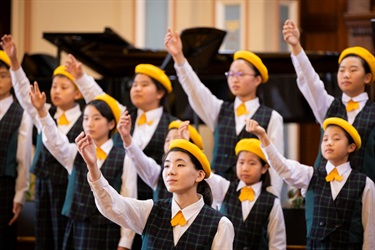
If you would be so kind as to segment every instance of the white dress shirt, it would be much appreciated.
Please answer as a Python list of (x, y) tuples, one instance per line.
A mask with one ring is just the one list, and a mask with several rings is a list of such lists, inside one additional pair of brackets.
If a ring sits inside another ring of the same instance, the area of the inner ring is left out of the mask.
[[(94, 194), (96, 203), (99, 210), (104, 216), (123, 227), (129, 228), (133, 230), (138, 234), (142, 234), (154, 204), (154, 200), (138, 200), (121, 196), (111, 187), (106, 179), (102, 176), (94, 182), (92, 182), (88, 179), (92, 190)], [(223, 216), (220, 221), (218, 226), (218, 230), (214, 238), (211, 249), (232, 249), (233, 245), (234, 231), (233, 226), (229, 219)], [(194, 221), (204, 204), (202, 195), (200, 199), (197, 203), (195, 203), (181, 210), (187, 221), (186, 225), (182, 226), (175, 226), (173, 229), (174, 241), (177, 245), (178, 240)], [(180, 209), (176, 202), (172, 199), (172, 218)]]
[[(23, 205), (25, 202), (26, 197), (26, 193), (29, 187), (29, 169), (32, 163), (32, 156), (31, 152), (32, 144), (32, 133), (33, 125), (31, 119), (24, 110), (22, 117), (20, 125), (18, 129), (17, 142), (17, 150), (16, 154), (17, 168), (17, 173), (15, 190), (15, 194), (13, 202), (19, 203)], [(0, 101), (0, 123), (4, 116), (14, 101), (11, 95), (1, 100)]]
[[(269, 249), (286, 249), (286, 235), (284, 218), (280, 200), (276, 198), (270, 213), (269, 216), (267, 228), (267, 233), (268, 243)], [(224, 178), (216, 174), (212, 173), (210, 177), (206, 179), (212, 191), (214, 201), (213, 204), (222, 204), (230, 186), (230, 182)], [(246, 200), (241, 202), (242, 210), (242, 217), (243, 221), (245, 221), (258, 198), (261, 192), (262, 182), (259, 182), (249, 187), (250, 187), (254, 190), (255, 196), (253, 201)], [(238, 185), (236, 190), (238, 191), (247, 185), (241, 180)]]
[[(322, 125), (328, 110), (332, 103), (334, 99), (334, 97), (328, 94), (323, 83), (314, 69), (312, 65), (304, 51), (302, 50), (297, 56), (291, 55), (293, 65), (297, 74), (297, 83), (298, 87), (305, 98), (309, 104), (309, 105), (312, 110), (317, 121)], [(366, 103), (369, 98), (367, 93), (365, 91), (359, 95), (355, 97), (351, 98), (344, 93), (342, 95), (342, 103), (346, 106), (349, 100), (353, 99), (353, 101), (359, 102), (359, 107), (358, 109), (347, 112), (348, 121), (351, 125), (353, 123), (358, 113), (362, 110)]]
[[(186, 59), (183, 65), (174, 64), (178, 77), (180, 83), (188, 97), (190, 104), (192, 108), (209, 128), (214, 131), (218, 123), (218, 119), (221, 108), (224, 101), (219, 99), (214, 95), (210, 91), (200, 80), (187, 61)], [(283, 121), (282, 116), (273, 109), (268, 127), (267, 132), (271, 140), (277, 147), (280, 152), (284, 152)], [(235, 117), (237, 136), (245, 125), (245, 118), (247, 119), (251, 118), (260, 106), (259, 99), (255, 98), (256, 99), (245, 102), (246, 107), (250, 114), (239, 117)], [(270, 170), (271, 181), (272, 189), (269, 190), (278, 197), (280, 197), (283, 181), (273, 170)], [(234, 103), (234, 111), (235, 113), (237, 108), (241, 103), (237, 96)]]
[[(296, 161), (284, 158), (277, 150), (274, 145), (270, 144), (269, 146), (261, 148), (272, 168), (274, 168), (281, 177), (289, 184), (298, 188), (307, 190), (313, 175), (314, 168), (311, 166), (303, 165)], [(375, 217), (373, 212), (375, 208), (375, 185), (373, 181), (366, 176), (366, 184), (362, 196), (362, 223), (364, 232), (363, 249), (375, 249)], [(345, 184), (352, 170), (349, 162), (348, 162), (336, 167), (339, 173), (343, 178), (341, 182), (334, 180), (330, 182), (332, 197), (335, 200), (340, 191)], [(328, 173), (335, 167), (327, 161), (326, 169)]]

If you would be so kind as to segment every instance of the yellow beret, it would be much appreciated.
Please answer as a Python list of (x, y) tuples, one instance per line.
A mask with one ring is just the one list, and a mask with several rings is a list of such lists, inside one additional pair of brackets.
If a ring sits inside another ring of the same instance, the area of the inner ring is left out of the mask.
[(55, 70), (54, 69), (53, 76), (59, 75), (62, 75), (66, 77), (70, 80), (76, 85), (75, 80), (74, 82), (74, 77), (66, 70), (66, 66), (62, 65), (58, 66)]
[(374, 82), (375, 80), (375, 58), (372, 53), (371, 53), (366, 49), (362, 47), (358, 46), (354, 46), (356, 47), (351, 47), (346, 49), (341, 53), (338, 61), (339, 63), (340, 64), (344, 57), (345, 57), (350, 54), (353, 54), (358, 56), (365, 60), (369, 66), (372, 74), (372, 81), (370, 82)]
[(10, 67), (10, 59), (6, 53), (2, 50), (0, 50), (0, 60), (2, 61)]
[(206, 173), (205, 178), (209, 178), (211, 171), (210, 164), (206, 156), (202, 150), (198, 148), (195, 144), (190, 142), (190, 141), (183, 139), (175, 139), (174, 141), (173, 139), (169, 146), (169, 150), (173, 149), (174, 148), (180, 148), (185, 150), (191, 153), (200, 163), (205, 173)]
[(135, 73), (138, 74), (138, 73), (147, 75), (152, 78), (156, 80), (161, 83), (164, 88), (166, 89), (168, 94), (172, 92), (172, 86), (169, 77), (165, 74), (164, 70), (162, 70), (159, 68), (151, 64), (138, 64), (135, 69)]
[(235, 151), (236, 155), (237, 155), (242, 151), (247, 151), (253, 153), (259, 157), (267, 163), (267, 160), (260, 146), (261, 144), (259, 140), (254, 138), (244, 138), (246, 139), (242, 139), (236, 144)]
[[(202, 138), (199, 133), (194, 127), (189, 124), (188, 126), (188, 130), (190, 134), (190, 137), (193, 143), (199, 147), (202, 151), (204, 149), (203, 144)], [(176, 121), (173, 121), (169, 124), (168, 129), (179, 129), (180, 125), (181, 125), (182, 121), (178, 120), (174, 120)]]
[(249, 62), (250, 63), (258, 70), (262, 77), (262, 83), (266, 83), (267, 82), (269, 77), (268, 74), (268, 70), (259, 57), (255, 54), (249, 51), (239, 50), (241, 51), (237, 51), (234, 55), (234, 60), (241, 59), (243, 59)]
[[(105, 93), (104, 93), (95, 97), (94, 100), (100, 100), (105, 102), (110, 108), (115, 118), (116, 126), (119, 121), (121, 115), (121, 111), (119, 106), (117, 102), (114, 98), (109, 95)], [(118, 133), (117, 128), (115, 128), (114, 133)]]
[(325, 119), (323, 123), (323, 128), (324, 132), (326, 130), (327, 126), (332, 125), (336, 125), (340, 127), (346, 131), (352, 138), (353, 139), (355, 144), (356, 144), (356, 150), (359, 150), (361, 146), (361, 138), (357, 130), (347, 121), (341, 118), (335, 117), (331, 117), (326, 119)]

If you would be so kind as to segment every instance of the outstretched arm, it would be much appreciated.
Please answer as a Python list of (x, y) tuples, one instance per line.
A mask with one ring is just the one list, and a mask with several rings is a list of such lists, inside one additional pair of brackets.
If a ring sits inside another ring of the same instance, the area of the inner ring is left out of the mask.
[(186, 58), (184, 56), (182, 49), (182, 43), (179, 35), (177, 31), (174, 32), (173, 33), (169, 27), (167, 33), (165, 36), (164, 42), (166, 50), (171, 54), (176, 64), (181, 65), (185, 62)]

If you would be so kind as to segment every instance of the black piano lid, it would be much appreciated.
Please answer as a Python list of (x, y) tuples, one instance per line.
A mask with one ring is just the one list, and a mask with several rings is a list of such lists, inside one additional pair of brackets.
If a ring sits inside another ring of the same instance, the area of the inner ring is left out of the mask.
[(73, 54), (77, 59), (103, 76), (114, 77), (122, 77), (134, 75), (134, 71), (135, 65), (142, 63), (148, 63), (156, 65), (160, 65), (167, 55), (167, 51), (162, 51), (138, 49), (120, 36), (110, 28), (105, 28), (104, 32), (100, 33), (93, 32), (83, 33), (85, 32), (73, 33), (43, 33), (43, 38), (54, 44), (58, 48), (59, 52), (64, 51), (67, 53)]

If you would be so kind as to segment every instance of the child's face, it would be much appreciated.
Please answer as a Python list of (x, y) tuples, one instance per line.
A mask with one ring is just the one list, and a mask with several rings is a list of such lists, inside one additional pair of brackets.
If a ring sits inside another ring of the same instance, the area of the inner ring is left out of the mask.
[(257, 183), (260, 181), (262, 174), (267, 173), (265, 172), (269, 169), (268, 168), (267, 166), (263, 166), (259, 157), (255, 154), (248, 151), (241, 151), (239, 154), (236, 166), (237, 177), (248, 185), (252, 185)]
[(164, 153), (167, 153), (168, 151), (169, 146), (171, 141), (175, 139), (181, 139), (181, 138), (178, 133), (178, 129), (170, 129), (165, 139), (164, 148)]
[(8, 69), (4, 67), (0, 67), (0, 100), (1, 100), (11, 95), (11, 91), (12, 85), (11, 77)]
[(66, 77), (57, 75), (53, 79), (53, 80), (50, 93), (51, 97), (51, 100), (54, 106), (56, 106), (64, 110), (67, 110), (75, 106), (75, 101), (80, 98), (80, 93), (72, 81), (71, 81), (67, 78)]
[(195, 167), (190, 158), (186, 153), (177, 151), (171, 151), (167, 156), (164, 162), (163, 179), (165, 184), (168, 191), (173, 193), (180, 194), (192, 192), (196, 193), (196, 185), (205, 178), (205, 174), (203, 170), (196, 170)]
[(110, 122), (104, 117), (101, 114), (95, 107), (91, 105), (87, 105), (85, 108), (84, 112), (83, 123), (83, 128), (86, 134), (89, 134), (92, 138), (97, 146), (101, 145), (108, 140), (109, 136), (109, 132), (115, 127), (115, 123), (113, 120)]
[(353, 143), (349, 144), (348, 140), (343, 129), (341, 127), (332, 125), (327, 127), (324, 133), (321, 145), (321, 151), (324, 158), (329, 161), (335, 166), (340, 165), (348, 161), (349, 154), (355, 150), (355, 144)]
[(230, 71), (236, 74), (237, 72), (246, 73), (242, 76), (238, 77), (239, 76), (228, 77), (228, 85), (230, 89), (232, 94), (238, 97), (243, 101), (254, 99), (256, 96), (256, 90), (258, 86), (261, 82), (261, 76), (254, 77), (255, 72), (251, 67), (245, 60), (240, 59), (232, 62), (230, 69)]
[(339, 68), (337, 77), (338, 79), (338, 84), (341, 90), (346, 94), (351, 97), (357, 96), (365, 91), (365, 84), (370, 83), (371, 79), (371, 74), (366, 74), (360, 58), (353, 56), (349, 56), (341, 61)]
[(164, 94), (163, 91), (159, 91), (154, 83), (150, 77), (146, 75), (142, 74), (137, 74), (134, 79), (130, 92), (131, 101), (133, 105), (147, 112), (148, 111), (159, 107), (160, 101)]

